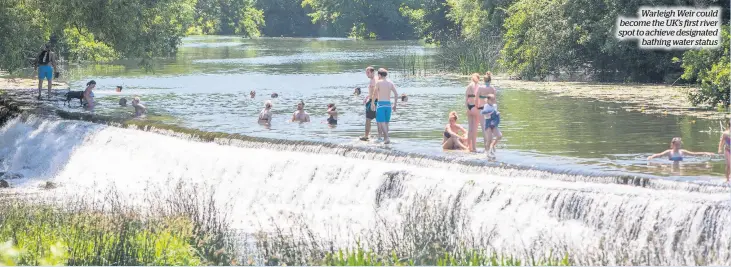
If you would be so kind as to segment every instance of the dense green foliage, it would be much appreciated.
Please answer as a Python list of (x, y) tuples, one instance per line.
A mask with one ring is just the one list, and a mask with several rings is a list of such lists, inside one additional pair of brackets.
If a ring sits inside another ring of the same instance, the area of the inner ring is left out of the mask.
[(256, 8), (254, 0), (195, 0), (195, 24), (188, 30), (188, 34), (209, 34), (238, 35), (255, 37), (260, 35), (260, 29), (264, 22), (264, 15), (262, 11)]
[(56, 37), (55, 50), (61, 58), (74, 61), (93, 60), (110, 60), (118, 57), (133, 58), (140, 58), (146, 61), (159, 56), (169, 56), (174, 54), (186, 29), (192, 24), (196, 0), (161, 0), (155, 1), (133, 0), (118, 1), (94, 0), (8, 0), (0, 2), (0, 65), (0, 69), (11, 71), (30, 66), (29, 61), (39, 53), (42, 45), (50, 40), (52, 36)]
[(697, 81), (700, 85), (700, 92), (692, 93), (690, 99), (696, 104), (708, 104), (714, 106), (720, 104), (728, 106), (730, 101), (729, 90), (731, 86), (731, 66), (729, 63), (729, 48), (731, 45), (729, 35), (729, 27), (725, 25), (722, 29), (722, 48), (713, 50), (701, 50), (689, 51), (684, 54), (682, 58), (682, 66), (685, 71), (681, 78), (691, 81)]

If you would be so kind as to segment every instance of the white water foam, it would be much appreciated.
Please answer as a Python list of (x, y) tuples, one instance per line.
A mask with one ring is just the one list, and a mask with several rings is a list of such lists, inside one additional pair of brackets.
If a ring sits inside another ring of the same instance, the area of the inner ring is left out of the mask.
[(424, 201), (428, 204), (446, 203), (449, 213), (458, 213), (466, 219), (465, 229), (453, 229), (458, 238), (468, 239), (468, 235), (490, 238), (480, 244), (503, 252), (529, 251), (533, 253), (568, 252), (577, 264), (641, 264), (660, 265), (731, 264), (731, 213), (727, 193), (703, 193), (680, 190), (660, 190), (622, 185), (564, 181), (483, 173), (462, 173), (437, 166), (427, 167), (334, 155), (271, 149), (264, 143), (259, 149), (200, 142), (141, 131), (96, 125), (77, 121), (13, 120), (3, 128), (0, 137), (3, 148), (0, 152), (5, 170), (22, 174), (26, 178), (10, 181), (15, 187), (32, 189), (46, 180), (61, 184), (54, 194), (104, 199), (112, 186), (124, 198), (134, 201), (144, 195), (172, 189), (179, 183), (215, 191), (216, 202), (230, 205), (229, 218), (234, 226), (247, 232), (274, 230), (275, 226), (288, 228), (292, 218), (301, 218), (317, 235), (331, 238), (339, 244), (352, 244), (354, 234), (382, 233), (403, 226), (412, 207)]

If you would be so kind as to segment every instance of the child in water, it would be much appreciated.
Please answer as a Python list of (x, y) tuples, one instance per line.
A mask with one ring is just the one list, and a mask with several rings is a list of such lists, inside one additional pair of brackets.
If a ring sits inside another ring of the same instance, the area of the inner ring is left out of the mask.
[(147, 113), (147, 110), (145, 106), (141, 104), (140, 103), (140, 98), (138, 97), (134, 97), (134, 98), (132, 101), (132, 105), (135, 109), (135, 116), (137, 117), (141, 116), (146, 113)]
[(335, 125), (337, 125), (337, 119), (338, 113), (336, 110), (335, 104), (331, 103), (329, 105), (328, 103), (328, 108), (327, 113), (329, 116), (327, 119), (328, 124), (332, 126)]
[(498, 126), (500, 122), (500, 113), (497, 109), (495, 101), (495, 95), (489, 94), (486, 103), (481, 112), (483, 116), (485, 121), (484, 126), (485, 128), (483, 133), (485, 137), (485, 146), (486, 152), (489, 157), (494, 157), (495, 149), (498, 142), (502, 137), (502, 133), (499, 131)]
[(731, 136), (730, 131), (731, 125), (731, 121), (727, 120), (726, 123), (726, 130), (722, 134), (719, 143), (718, 149), (718, 153), (724, 153), (726, 165), (725, 173), (726, 177), (727, 184), (731, 175)]
[(651, 160), (654, 158), (659, 157), (668, 156), (669, 160), (676, 163), (682, 161), (684, 155), (699, 156), (711, 156), (715, 155), (714, 153), (704, 152), (694, 152), (682, 149), (681, 148), (682, 142), (680, 137), (676, 137), (671, 140), (670, 149), (660, 153), (652, 155), (646, 159)]

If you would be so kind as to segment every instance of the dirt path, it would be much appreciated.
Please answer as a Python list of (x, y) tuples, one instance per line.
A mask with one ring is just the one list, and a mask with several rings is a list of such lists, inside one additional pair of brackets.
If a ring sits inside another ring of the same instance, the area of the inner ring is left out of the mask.
[[(0, 78), (0, 90), (5, 90), (28, 89), (37, 89), (38, 84), (38, 80), (33, 79), (21, 78)], [(65, 90), (68, 89), (68, 85), (66, 83), (55, 81), (53, 81), (53, 86), (54, 90), (57, 89), (61, 89)], [(43, 90), (47, 90), (47, 83), (48, 82), (44, 81)]]

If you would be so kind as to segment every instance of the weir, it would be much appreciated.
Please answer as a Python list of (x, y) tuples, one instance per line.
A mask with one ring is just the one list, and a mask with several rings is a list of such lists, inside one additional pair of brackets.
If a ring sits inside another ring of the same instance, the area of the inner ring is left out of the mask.
[(337, 246), (352, 245), (357, 240), (372, 244), (398, 236), (407, 237), (414, 231), (412, 220), (429, 222), (444, 221), (437, 230), (447, 240), (524, 256), (569, 253), (576, 264), (647, 265), (731, 264), (731, 241), (729, 192), (726, 188), (695, 183), (646, 178), (639, 184), (618, 182), (621, 178), (597, 177), (454, 162), (437, 157), (316, 143), (257, 139), (216, 138), (213, 142), (203, 142), (184, 134), (156, 129), (134, 130), (79, 121), (30, 118), (12, 118), (0, 131), (2, 171), (22, 175), (23, 179), (9, 180), (16, 191), (31, 190), (47, 180), (61, 185), (48, 193), (61, 199), (77, 196), (106, 200), (112, 187), (118, 196), (132, 202), (150, 194), (163, 200), (181, 186), (212, 192), (217, 203), (221, 204), (233, 226), (245, 233), (307, 227), (308, 235)]

